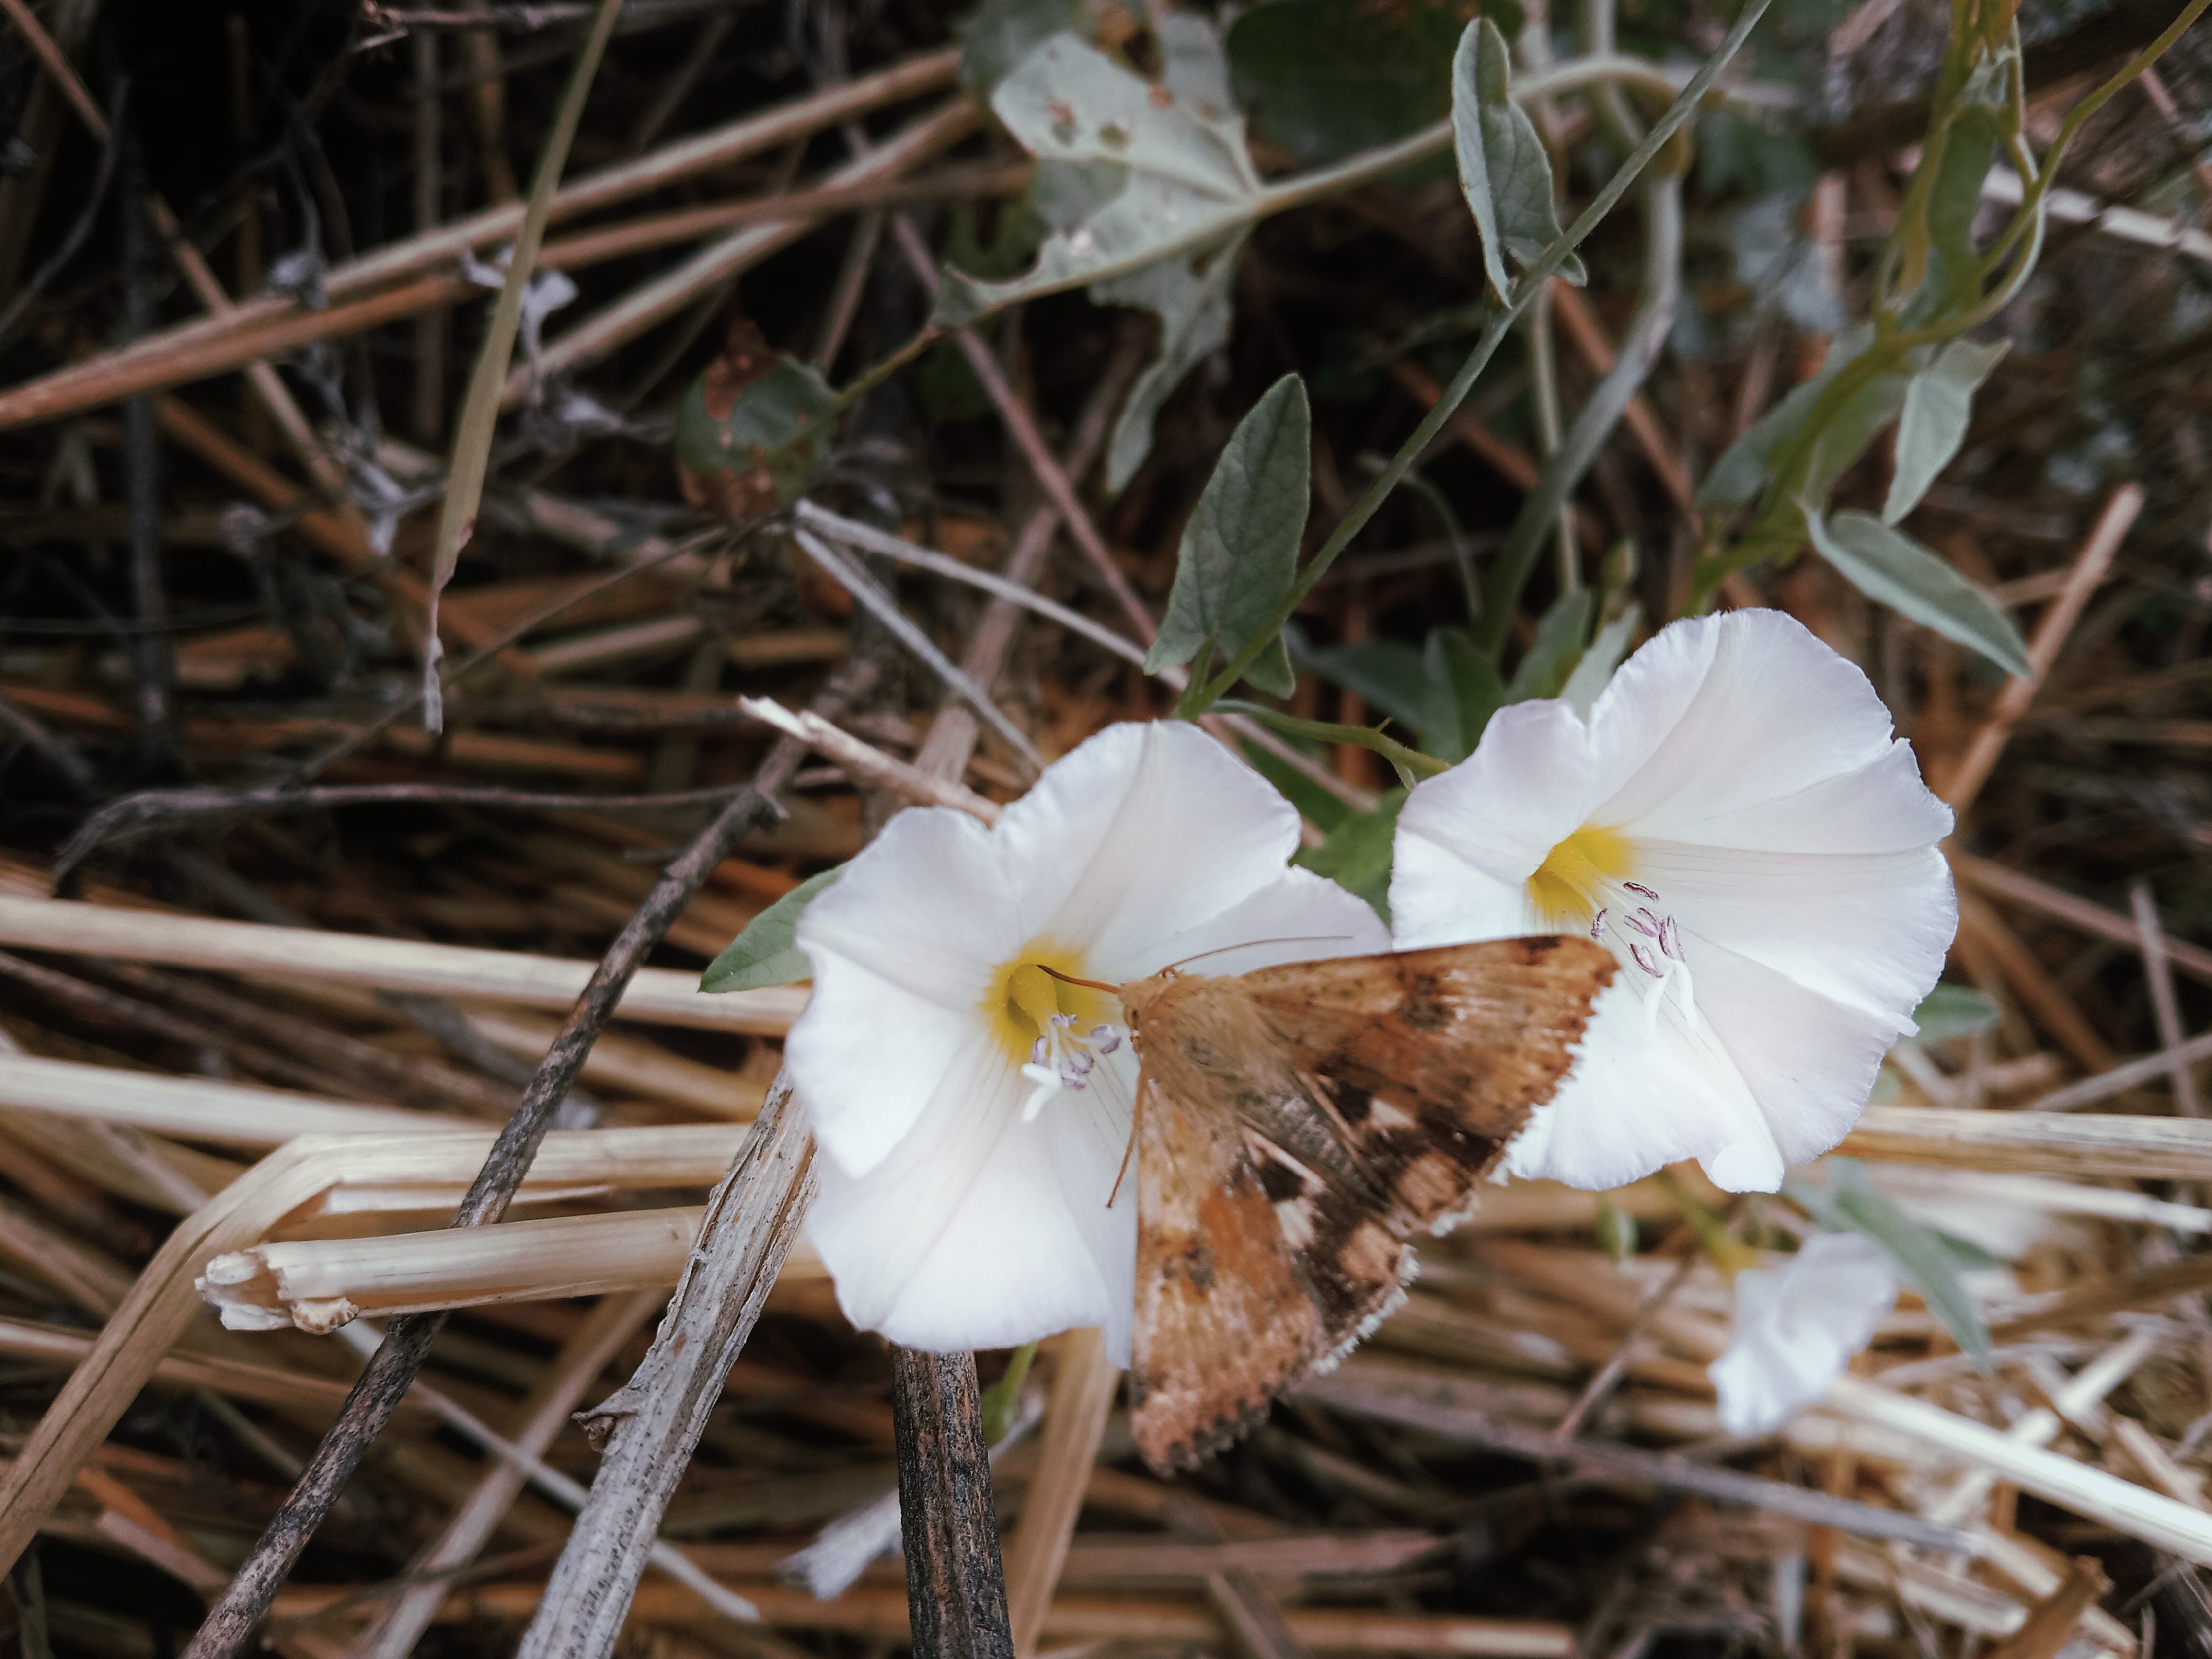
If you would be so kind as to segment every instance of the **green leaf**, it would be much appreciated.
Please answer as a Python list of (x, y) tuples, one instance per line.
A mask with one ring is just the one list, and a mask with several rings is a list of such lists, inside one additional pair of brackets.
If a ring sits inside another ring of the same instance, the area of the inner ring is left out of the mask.
[(1943, 1237), (1918, 1224), (1869, 1182), (1856, 1160), (1832, 1157), (1823, 1161), (1830, 1178), (1826, 1193), (1795, 1179), (1785, 1183), (1785, 1191), (1832, 1231), (1856, 1230), (1874, 1239), (1889, 1254), (1905, 1281), (1917, 1292), (1960, 1348), (1979, 1369), (1988, 1369), (1991, 1351), (1990, 1336), (1977, 1305), (1960, 1279), (1960, 1259)]
[(1040, 162), (1031, 204), (1053, 227), (1029, 272), (1001, 282), (946, 269), (932, 321), (955, 327), (999, 305), (1085, 285), (1095, 301), (1151, 308), (1161, 319), (1161, 354), (1139, 380), (1109, 441), (1109, 489), (1123, 487), (1149, 449), (1156, 411), (1192, 366), (1227, 342), (1230, 286), (1262, 187), (1244, 143), (1243, 121), (1229, 102), (1226, 67), (1210, 24), (1194, 15), (1170, 14), (1158, 30), (1165, 70), (1160, 82), (1147, 82), (1071, 33), (1056, 33), (1032, 48), (992, 92), (991, 106), (1009, 131)]
[[(1283, 794), (1310, 821), (1326, 835), (1353, 814), (1353, 809), (1285, 761), (1255, 744), (1243, 750), (1244, 758)], [(1311, 744), (1293, 744), (1305, 752), (1312, 753)]]
[(1087, 37), (1096, 27), (1091, 0), (985, 0), (953, 26), (962, 45), (960, 85), (974, 97), (985, 99), (1036, 46), (1060, 32)]
[(1463, 629), (1435, 629), (1421, 648), (1398, 641), (1370, 641), (1330, 647), (1295, 647), (1295, 662), (1360, 696), (1373, 711), (1398, 721), (1418, 733), (1423, 750), (1454, 763), (1473, 751), (1491, 714), (1507, 699), (1494, 665), (1481, 654)]
[(914, 365), (913, 388), (924, 416), (933, 423), (973, 419), (992, 412), (995, 405), (952, 339), (940, 339)]
[(1559, 696), (1584, 653), (1595, 606), (1594, 596), (1586, 589), (1559, 596), (1538, 620), (1534, 641), (1517, 665), (1506, 690), (1506, 702)]
[[(1534, 264), (1561, 234), (1549, 157), (1530, 118), (1510, 99), (1510, 50), (1496, 24), (1485, 16), (1467, 26), (1454, 57), (1452, 117), (1462, 189), (1479, 228), (1488, 282), (1502, 301), (1510, 293), (1505, 258), (1524, 268)], [(1579, 258), (1571, 255), (1559, 269), (1559, 275), (1578, 286), (1587, 279)]]
[(1696, 504), (1702, 508), (1740, 507), (1752, 501), (1765, 488), (1772, 460), (1797, 434), (1828, 384), (1843, 368), (1870, 346), (1875, 335), (1871, 324), (1858, 324), (1834, 340), (1820, 372), (1795, 387), (1729, 447), (1712, 466), (1697, 494)]
[(1916, 1008), (1913, 1018), (1918, 1030), (1911, 1041), (1923, 1044), (1934, 1043), (1990, 1029), (1999, 1021), (1998, 1009), (1984, 994), (1968, 986), (1943, 983), (1936, 985)]
[(1638, 1254), (1640, 1245), (1640, 1230), (1633, 1214), (1611, 1202), (1604, 1194), (1599, 1194), (1595, 1229), (1601, 1249), (1615, 1264), (1626, 1263)]
[(795, 945), (795, 930), (803, 912), (816, 896), (839, 878), (846, 866), (838, 866), (806, 879), (753, 918), (702, 975), (701, 990), (711, 993), (733, 992), (796, 982), (811, 978), (813, 970), (810, 960)]
[(675, 459), (682, 468), (708, 481), (744, 511), (763, 511), (793, 501), (830, 456), (839, 404), (818, 370), (788, 356), (779, 356), (765, 371), (738, 386), (733, 396), (712, 369), (692, 385), (679, 405), (673, 445)]
[(1464, 629), (1440, 628), (1431, 630), (1422, 653), (1427, 678), (1427, 713), (1418, 723), (1425, 750), (1444, 760), (1456, 763), (1474, 751), (1492, 715), (1508, 700), (1495, 665), (1481, 653)]
[(1294, 653), (1297, 665), (1360, 696), (1373, 711), (1403, 723), (1428, 739), (1427, 724), (1435, 713), (1430, 698), (1430, 675), (1423, 649), (1398, 641), (1366, 641), (1334, 647), (1296, 646)]
[(1389, 918), (1388, 895), (1396, 821), (1407, 792), (1395, 788), (1382, 796), (1375, 810), (1347, 817), (1317, 847), (1303, 848), (1292, 862), (1334, 880), (1368, 902), (1387, 923)]
[(1380, 6), (1369, 0), (1269, 0), (1241, 14), (1227, 33), (1226, 49), (1237, 101), (1260, 137), (1289, 152), (1307, 167), (1322, 167), (1397, 140), (1444, 117), (1449, 109), (1453, 55), (1462, 17), (1455, 0), (1408, 0), (1408, 3)]
[(1976, 650), (2012, 675), (2030, 672), (2026, 646), (2014, 623), (1995, 601), (1934, 552), (1869, 514), (1849, 510), (1827, 520), (1808, 506), (1805, 515), (1814, 549), (1864, 594), (1947, 637)]
[(1968, 429), (1973, 394), (2009, 348), (2006, 342), (1982, 344), (1958, 339), (1947, 345), (1927, 367), (1911, 377), (1905, 392), (1896, 441), (1896, 471), (1881, 516), (1887, 524), (1895, 526), (1913, 508), (1957, 452)]
[(1152, 311), (1160, 321), (1158, 351), (1133, 385), (1111, 434), (1106, 459), (1106, 486), (1109, 494), (1118, 494), (1132, 479), (1152, 448), (1158, 411), (1194, 367), (1228, 343), (1233, 318), (1232, 288), (1236, 271), (1247, 237), (1240, 231), (1221, 245), (1188, 258), (1172, 258), (1091, 285), (1090, 296), (1098, 303), (1131, 306)]
[(1896, 418), (1903, 406), (1911, 377), (1906, 373), (1881, 373), (1847, 399), (1821, 430), (1800, 493), (1804, 499), (1824, 504), (1834, 481), (1863, 455), (1880, 432)]
[[(1211, 643), (1233, 657), (1268, 625), (1295, 579), (1297, 556), (1310, 508), (1310, 417), (1304, 383), (1293, 374), (1278, 381), (1244, 418), (1231, 436), (1183, 532), (1165, 619), (1145, 660), (1147, 673), (1188, 662)], [(1275, 695), (1289, 696), (1295, 684), (1283, 641), (1279, 635), (1246, 672), (1249, 684)]]
[(1559, 693), (1584, 718), (1625, 656), (1642, 618), (1641, 605), (1632, 602), (1622, 613), (1606, 624), (1582, 656)]
[(1930, 309), (1958, 307), (1970, 303), (1981, 287), (1980, 258), (1972, 233), (1982, 204), (1984, 188), (2001, 140), (1996, 121), (1986, 109), (1969, 108), (1958, 112), (1952, 119), (1925, 209), (1925, 222), (1940, 282), (1940, 292), (1929, 295)]

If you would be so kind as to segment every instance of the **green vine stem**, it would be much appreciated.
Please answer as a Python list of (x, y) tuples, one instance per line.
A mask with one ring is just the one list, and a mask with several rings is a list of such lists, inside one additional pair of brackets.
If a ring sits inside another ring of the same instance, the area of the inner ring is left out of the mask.
[(1346, 514), (1305, 567), (1271, 618), (1219, 672), (1206, 680), (1196, 676), (1177, 713), (1189, 718), (1220, 700), (1273, 641), (1296, 610), (1456, 410), (1507, 335), (1561, 264), (1615, 205), (1698, 108), (1765, 14), (1771, 0), (1749, 0), (1717, 52), (1704, 64), (1588, 206), (1515, 283), (1510, 302), (1492, 311), (1475, 343), (1439, 398), (1364, 493)]
[(1449, 769), (1449, 763), (1392, 739), (1377, 728), (1310, 720), (1294, 716), (1261, 704), (1234, 699), (1221, 699), (1214, 706), (1219, 712), (1242, 714), (1283, 734), (1321, 742), (1350, 744), (1373, 750), (1389, 761), (1409, 788), (1419, 777), (1437, 775)]
[(1978, 281), (1987, 289), (1972, 303), (1907, 329), (1902, 320), (1926, 271), (1926, 211), (1957, 100), (1982, 42), (1957, 40), (1944, 79), (1945, 96), (1877, 273), (1878, 293), (1886, 289), (1894, 270), (1899, 292), (1881, 298), (1872, 315), (1876, 337), (1865, 350), (1838, 371), (1778, 454), (1752, 524), (1732, 547), (1725, 545), (1726, 527), (1716, 524), (1698, 556), (1689, 610), (1693, 615), (1708, 608), (1725, 576), (1767, 557), (1793, 553), (1804, 541), (1802, 491), (1827, 427), (1853, 398), (1883, 375), (1902, 371), (1914, 351), (1960, 337), (1994, 318), (2016, 296), (2039, 261), (2047, 228), (2048, 198), (2066, 154), (2087, 118), (2154, 64), (2204, 11), (2212, 0), (2190, 0), (2166, 30), (2069, 112), (2039, 167), (2018, 128), (2018, 88), (2003, 140), (2007, 160), (2025, 182), (2021, 208), (1978, 264)]

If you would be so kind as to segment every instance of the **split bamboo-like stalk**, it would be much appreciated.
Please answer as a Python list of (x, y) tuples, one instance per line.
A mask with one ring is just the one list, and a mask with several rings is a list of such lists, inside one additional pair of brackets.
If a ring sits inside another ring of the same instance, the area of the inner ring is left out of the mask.
[[(300, 1137), (274, 1152), (175, 1228), (142, 1273), (0, 1480), (0, 1559), (14, 1559), (202, 1305), (191, 1283), (204, 1261), (257, 1243), (283, 1218), (350, 1182), (385, 1186), (467, 1180), (493, 1144), (490, 1132), (477, 1130), (365, 1136)], [(535, 1188), (568, 1191), (585, 1185), (674, 1186), (703, 1184), (720, 1173), (744, 1129), (709, 1127), (552, 1133), (546, 1137), (520, 1196), (527, 1200)]]
[[(690, 1256), (704, 1211), (692, 1207), (520, 1220), (475, 1229), (257, 1244), (209, 1261), (198, 1286), (229, 1328), (251, 1331), (295, 1326), (320, 1335), (357, 1316), (452, 1309), (503, 1301), (562, 1298), (646, 1287), (673, 1287)], [(785, 1263), (782, 1276), (793, 1281), (825, 1277), (819, 1259), (802, 1247)]]

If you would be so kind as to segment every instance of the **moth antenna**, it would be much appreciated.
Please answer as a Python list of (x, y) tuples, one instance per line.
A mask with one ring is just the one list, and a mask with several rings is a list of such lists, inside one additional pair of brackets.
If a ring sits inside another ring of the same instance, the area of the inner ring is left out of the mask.
[(1348, 939), (1349, 935), (1325, 935), (1322, 936), (1297, 936), (1240, 942), (1235, 945), (1213, 948), (1182, 959), (1159, 970), (1163, 974), (1175, 972), (1188, 963), (1208, 957), (1230, 951), (1278, 944), (1337, 942)]
[(1037, 968), (1050, 977), (1068, 983), (1111, 993), (1119, 993), (1119, 986), (1101, 981), (1066, 975), (1042, 963), (1036, 963)]

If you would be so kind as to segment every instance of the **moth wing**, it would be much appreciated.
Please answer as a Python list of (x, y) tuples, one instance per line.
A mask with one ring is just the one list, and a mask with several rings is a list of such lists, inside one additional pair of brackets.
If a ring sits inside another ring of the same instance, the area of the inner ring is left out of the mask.
[(1610, 951), (1575, 936), (1538, 936), (1261, 969), (1237, 979), (1297, 1086), (1271, 1101), (1267, 1131), (1285, 1136), (1288, 1148), (1340, 1176), (1334, 1185), (1376, 1205), (1395, 1236), (1443, 1230), (1463, 1217), (1504, 1149), (1566, 1076), (1596, 998), (1617, 969)]
[(1143, 1015), (1137, 1125), (1139, 1196), (1133, 1377), (1133, 1434), (1146, 1461), (1160, 1469), (1194, 1463), (1259, 1421), (1274, 1395), (1356, 1344), (1401, 1300), (1414, 1262), (1403, 1241), (1417, 1230), (1440, 1229), (1469, 1208), (1477, 1185), (1566, 1072), (1595, 997), (1614, 971), (1611, 953), (1584, 939), (1543, 937), (1287, 965), (1232, 977), (1176, 981), (1158, 988)]
[(1189, 1467), (1237, 1438), (1264, 1417), (1273, 1398), (1339, 1346), (1338, 1327), (1378, 1316), (1402, 1294), (1404, 1248), (1373, 1226), (1358, 1310), (1340, 1307), (1350, 1267), (1329, 1275), (1326, 1297), (1301, 1261), (1301, 1243), (1323, 1198), (1321, 1180), (1291, 1165), (1240, 1116), (1231, 1098), (1217, 1090), (1165, 1085), (1148, 1060), (1137, 1106), (1139, 1207), (1132, 1385), (1133, 1431), (1139, 1451), (1156, 1470)]

